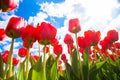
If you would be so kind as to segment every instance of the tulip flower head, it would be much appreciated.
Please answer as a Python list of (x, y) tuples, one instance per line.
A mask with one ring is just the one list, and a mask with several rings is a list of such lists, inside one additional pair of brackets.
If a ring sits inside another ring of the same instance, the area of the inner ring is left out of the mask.
[(54, 45), (53, 51), (56, 55), (61, 54), (63, 52), (63, 48), (62, 45), (56, 45), (55, 47)]
[(73, 40), (72, 36), (70, 34), (66, 34), (64, 39), (64, 43), (69, 44), (73, 44), (74, 41)]
[(32, 43), (36, 41), (36, 34), (37, 36), (36, 32), (36, 28), (35, 28), (31, 25), (27, 25), (26, 28), (23, 29), (22, 33), (22, 37), (23, 41), (30, 43)]
[(0, 41), (2, 41), (3, 40), (5, 36), (5, 32), (4, 29), (0, 28)]
[(14, 9), (18, 6), (18, 0), (0, 0), (0, 11), (1, 9), (3, 13), (4, 12), (10, 11)]
[(15, 66), (18, 64), (19, 60), (17, 58), (13, 57), (13, 62), (11, 63)]
[(44, 53), (44, 49), (46, 54), (47, 53), (49, 52), (49, 47), (45, 46), (47, 47), (43, 47), (43, 51)]
[(49, 23), (44, 22), (43, 21), (39, 27), (39, 25), (37, 26), (39, 31), (38, 35), (38, 39), (39, 43), (43, 45), (47, 45), (51, 44), (52, 40), (55, 39), (55, 38), (57, 31), (55, 27)]
[(69, 22), (69, 29), (68, 30), (72, 33), (78, 33), (81, 29), (80, 23), (78, 18), (73, 18), (75, 19), (70, 19)]
[(2, 59), (4, 63), (7, 63), (8, 59), (9, 51), (8, 50), (4, 51), (4, 53), (2, 55)]
[(7, 36), (11, 38), (17, 38), (21, 36), (21, 32), (22, 26), (23, 28), (26, 24), (25, 20), (23, 18), (19, 17), (11, 17), (8, 23), (5, 31)]
[(58, 39), (54, 38), (51, 43), (52, 46), (58, 45), (59, 43)]
[(67, 63), (68, 59), (67, 61), (66, 54), (61, 54), (61, 61), (62, 59), (64, 63)]
[(27, 52), (27, 48), (19, 48), (18, 53), (19, 56), (21, 57), (25, 57), (26, 56), (28, 51)]

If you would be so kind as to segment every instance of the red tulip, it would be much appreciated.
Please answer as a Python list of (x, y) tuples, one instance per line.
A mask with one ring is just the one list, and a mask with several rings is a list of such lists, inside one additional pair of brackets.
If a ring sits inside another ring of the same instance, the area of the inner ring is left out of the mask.
[(73, 40), (72, 36), (70, 34), (66, 34), (64, 39), (64, 43), (69, 44), (67, 45), (72, 44), (73, 44), (74, 41)]
[(116, 46), (114, 47), (120, 49), (120, 42), (116, 42), (114, 45)]
[(117, 50), (117, 53), (120, 57), (120, 50)]
[(29, 43), (25, 41), (23, 41), (23, 46), (27, 48), (29, 47), (32, 48), (33, 44), (34, 43)]
[(69, 31), (72, 33), (78, 33), (81, 29), (80, 23), (78, 18), (73, 18), (75, 19), (70, 19), (69, 22)]
[(5, 36), (5, 32), (4, 29), (0, 28), (0, 41), (2, 41)]
[(37, 36), (36, 32), (36, 28), (35, 28), (31, 25), (27, 25), (26, 28), (23, 29), (22, 33), (22, 37), (23, 41), (30, 43), (37, 41), (36, 40), (36, 34)]
[(90, 30), (86, 31), (84, 33), (85, 38), (88, 43), (89, 46), (93, 46), (97, 45), (100, 39), (100, 31), (94, 32), (96, 31)]
[(56, 55), (59, 54), (61, 54), (63, 50), (62, 45), (58, 45), (54, 46), (53, 50)]
[(38, 26), (39, 33), (38, 34), (38, 39), (39, 43), (43, 45), (47, 45), (51, 44), (52, 40), (55, 39), (55, 38), (57, 31), (55, 27), (49, 23), (43, 22), (42, 22), (40, 26)]
[(13, 57), (13, 62), (11, 63), (15, 66), (18, 64), (19, 60), (18, 59)]
[(46, 53), (50, 52), (49, 51), (49, 47), (46, 46), (46, 50), (45, 47), (43, 47), (43, 53), (44, 51), (45, 48), (45, 54)]
[(118, 32), (115, 30), (111, 30), (107, 32), (107, 37), (109, 37), (111, 43), (117, 41), (118, 39)]
[(2, 59), (4, 63), (7, 63), (9, 52), (7, 49), (5, 52), (4, 50), (4, 53), (2, 55)]
[(2, 10), (4, 12), (9, 11), (15, 9), (18, 5), (18, 0), (0, 0), (0, 10)]
[(109, 47), (110, 49), (110, 45), (111, 47), (113, 43), (114, 42), (118, 40), (118, 32), (114, 30), (111, 30), (107, 32), (107, 36), (101, 41), (100, 40), (100, 44), (102, 48), (102, 49), (107, 50)]
[(77, 39), (79, 47), (81, 47), (83, 49), (87, 49), (89, 46), (88, 42), (84, 37), (80, 37), (80, 35)]
[(52, 46), (58, 45), (59, 43), (58, 39), (54, 38), (51, 43)]
[(19, 48), (18, 53), (19, 56), (21, 57), (25, 57), (26, 56), (28, 51), (27, 52), (27, 48)]
[(111, 45), (108, 37), (105, 37), (104, 40), (100, 41), (100, 44), (103, 50), (107, 50), (110, 46)]
[(61, 54), (61, 61), (62, 59), (64, 63), (67, 63), (68, 59), (67, 61), (66, 54)]
[(111, 61), (112, 60), (114, 61), (118, 58), (117, 55), (113, 54), (110, 54)]
[(71, 54), (72, 54), (72, 52), (75, 47), (73, 44), (69, 44), (68, 46), (67, 44), (68, 49), (68, 53)]
[(8, 23), (5, 31), (6, 31), (6, 35), (9, 37), (13, 38), (17, 38), (21, 36), (21, 28), (25, 26), (25, 20), (23, 18), (19, 17), (11, 17)]

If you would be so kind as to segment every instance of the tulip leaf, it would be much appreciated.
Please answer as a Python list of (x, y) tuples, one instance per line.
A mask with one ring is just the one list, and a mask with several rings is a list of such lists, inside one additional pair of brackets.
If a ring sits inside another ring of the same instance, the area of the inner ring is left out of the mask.
[(106, 62), (107, 61), (103, 61), (98, 63), (93, 64), (93, 65), (90, 69), (90, 71), (89, 76), (90, 80), (95, 80), (96, 78), (96, 76), (105, 64)]
[(53, 65), (55, 60), (54, 59), (52, 55), (50, 55), (46, 62), (46, 74), (47, 80), (49, 80), (47, 79), (51, 80), (51, 77), (50, 77), (52, 65)]
[(83, 66), (82, 69), (83, 67), (83, 72), (84, 80), (88, 80), (89, 76), (89, 66), (88, 62), (89, 54), (89, 49), (86, 49), (84, 53), (84, 57), (83, 55), (84, 59), (83, 62)]
[(0, 70), (1, 74), (0, 72), (0, 78), (3, 78), (4, 75), (3, 70), (3, 65), (2, 56), (0, 54)]
[(31, 68), (29, 72), (29, 74), (28, 79), (31, 80), (46, 80), (46, 77), (43, 70), (42, 60), (41, 56), (37, 62), (35, 62), (35, 63)]
[(67, 62), (66, 65), (66, 80), (73, 80), (72, 76), (73, 78), (73, 75), (71, 75), (72, 71), (71, 67)]
[(79, 69), (80, 70), (78, 58), (77, 54), (77, 50), (75, 49), (72, 55), (72, 68), (73, 72), (76, 76), (77, 77), (79, 78), (80, 73)]
[(56, 80), (57, 78), (57, 62), (56, 60), (52, 66), (51, 71), (50, 77), (51, 75), (51, 80)]
[(17, 75), (17, 79), (20, 80), (25, 80), (24, 71), (26, 70), (24, 69), (25, 59), (22, 63), (22, 64), (19, 65)]

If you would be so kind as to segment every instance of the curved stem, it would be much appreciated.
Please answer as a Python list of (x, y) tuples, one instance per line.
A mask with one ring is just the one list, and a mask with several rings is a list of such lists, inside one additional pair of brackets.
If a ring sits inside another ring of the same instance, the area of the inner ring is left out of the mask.
[(77, 35), (77, 33), (75, 34), (76, 42), (76, 46), (78, 59), (80, 62), (80, 57), (78, 47)]
[(13, 52), (13, 48), (14, 42), (14, 38), (12, 38), (12, 43), (10, 48), (10, 52), (8, 58), (9, 70), (8, 77), (11, 77), (12, 75), (12, 67), (13, 69), (12, 65), (13, 59), (13, 54), (12, 56)]
[(44, 46), (44, 50), (43, 63), (44, 63), (43, 66), (43, 70), (44, 74), (43, 72), (44, 76), (44, 80), (46, 80), (46, 45)]
[(78, 59), (79, 64), (80, 68), (80, 75), (82, 80), (84, 80), (83, 72), (82, 67), (83, 69), (82, 64), (79, 53), (78, 46), (77, 33), (75, 34), (76, 42), (76, 46)]
[(28, 79), (29, 67), (29, 61), (30, 55), (29, 50), (30, 52), (30, 47), (28, 47), (28, 51), (26, 61), (26, 80)]

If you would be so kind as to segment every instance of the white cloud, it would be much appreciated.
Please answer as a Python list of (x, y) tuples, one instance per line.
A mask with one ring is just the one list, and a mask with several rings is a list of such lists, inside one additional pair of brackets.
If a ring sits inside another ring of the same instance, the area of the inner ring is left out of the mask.
[(28, 22), (29, 24), (33, 24), (35, 26), (38, 24), (36, 23), (41, 23), (42, 21), (46, 21), (44, 20), (48, 17), (46, 13), (42, 12), (40, 12), (35, 16), (30, 16)]
[[(69, 19), (73, 18), (77, 18), (76, 17), (80, 19), (81, 27), (82, 29), (81, 34), (83, 34), (83, 32), (89, 29), (100, 30), (102, 32), (106, 31), (107, 29), (107, 31), (113, 28), (118, 27), (116, 26), (120, 23), (114, 24), (113, 23), (112, 15), (114, 10), (114, 9), (120, 7), (120, 4), (116, 1), (118, 0), (65, 0), (64, 2), (60, 3), (52, 3), (54, 2), (49, 3), (45, 2), (47, 3), (40, 4), (42, 11), (46, 13), (49, 16), (56, 17), (60, 18), (58, 17), (66, 17), (66, 20), (64, 22), (64, 26), (66, 30), (64, 33), (69, 29), (67, 29), (68, 27), (68, 23)], [(63, 32), (61, 32), (65, 30), (58, 30), (59, 35), (60, 34), (63, 34)], [(117, 19), (116, 17), (115, 21)], [(112, 25), (114, 26), (111, 26)]]

